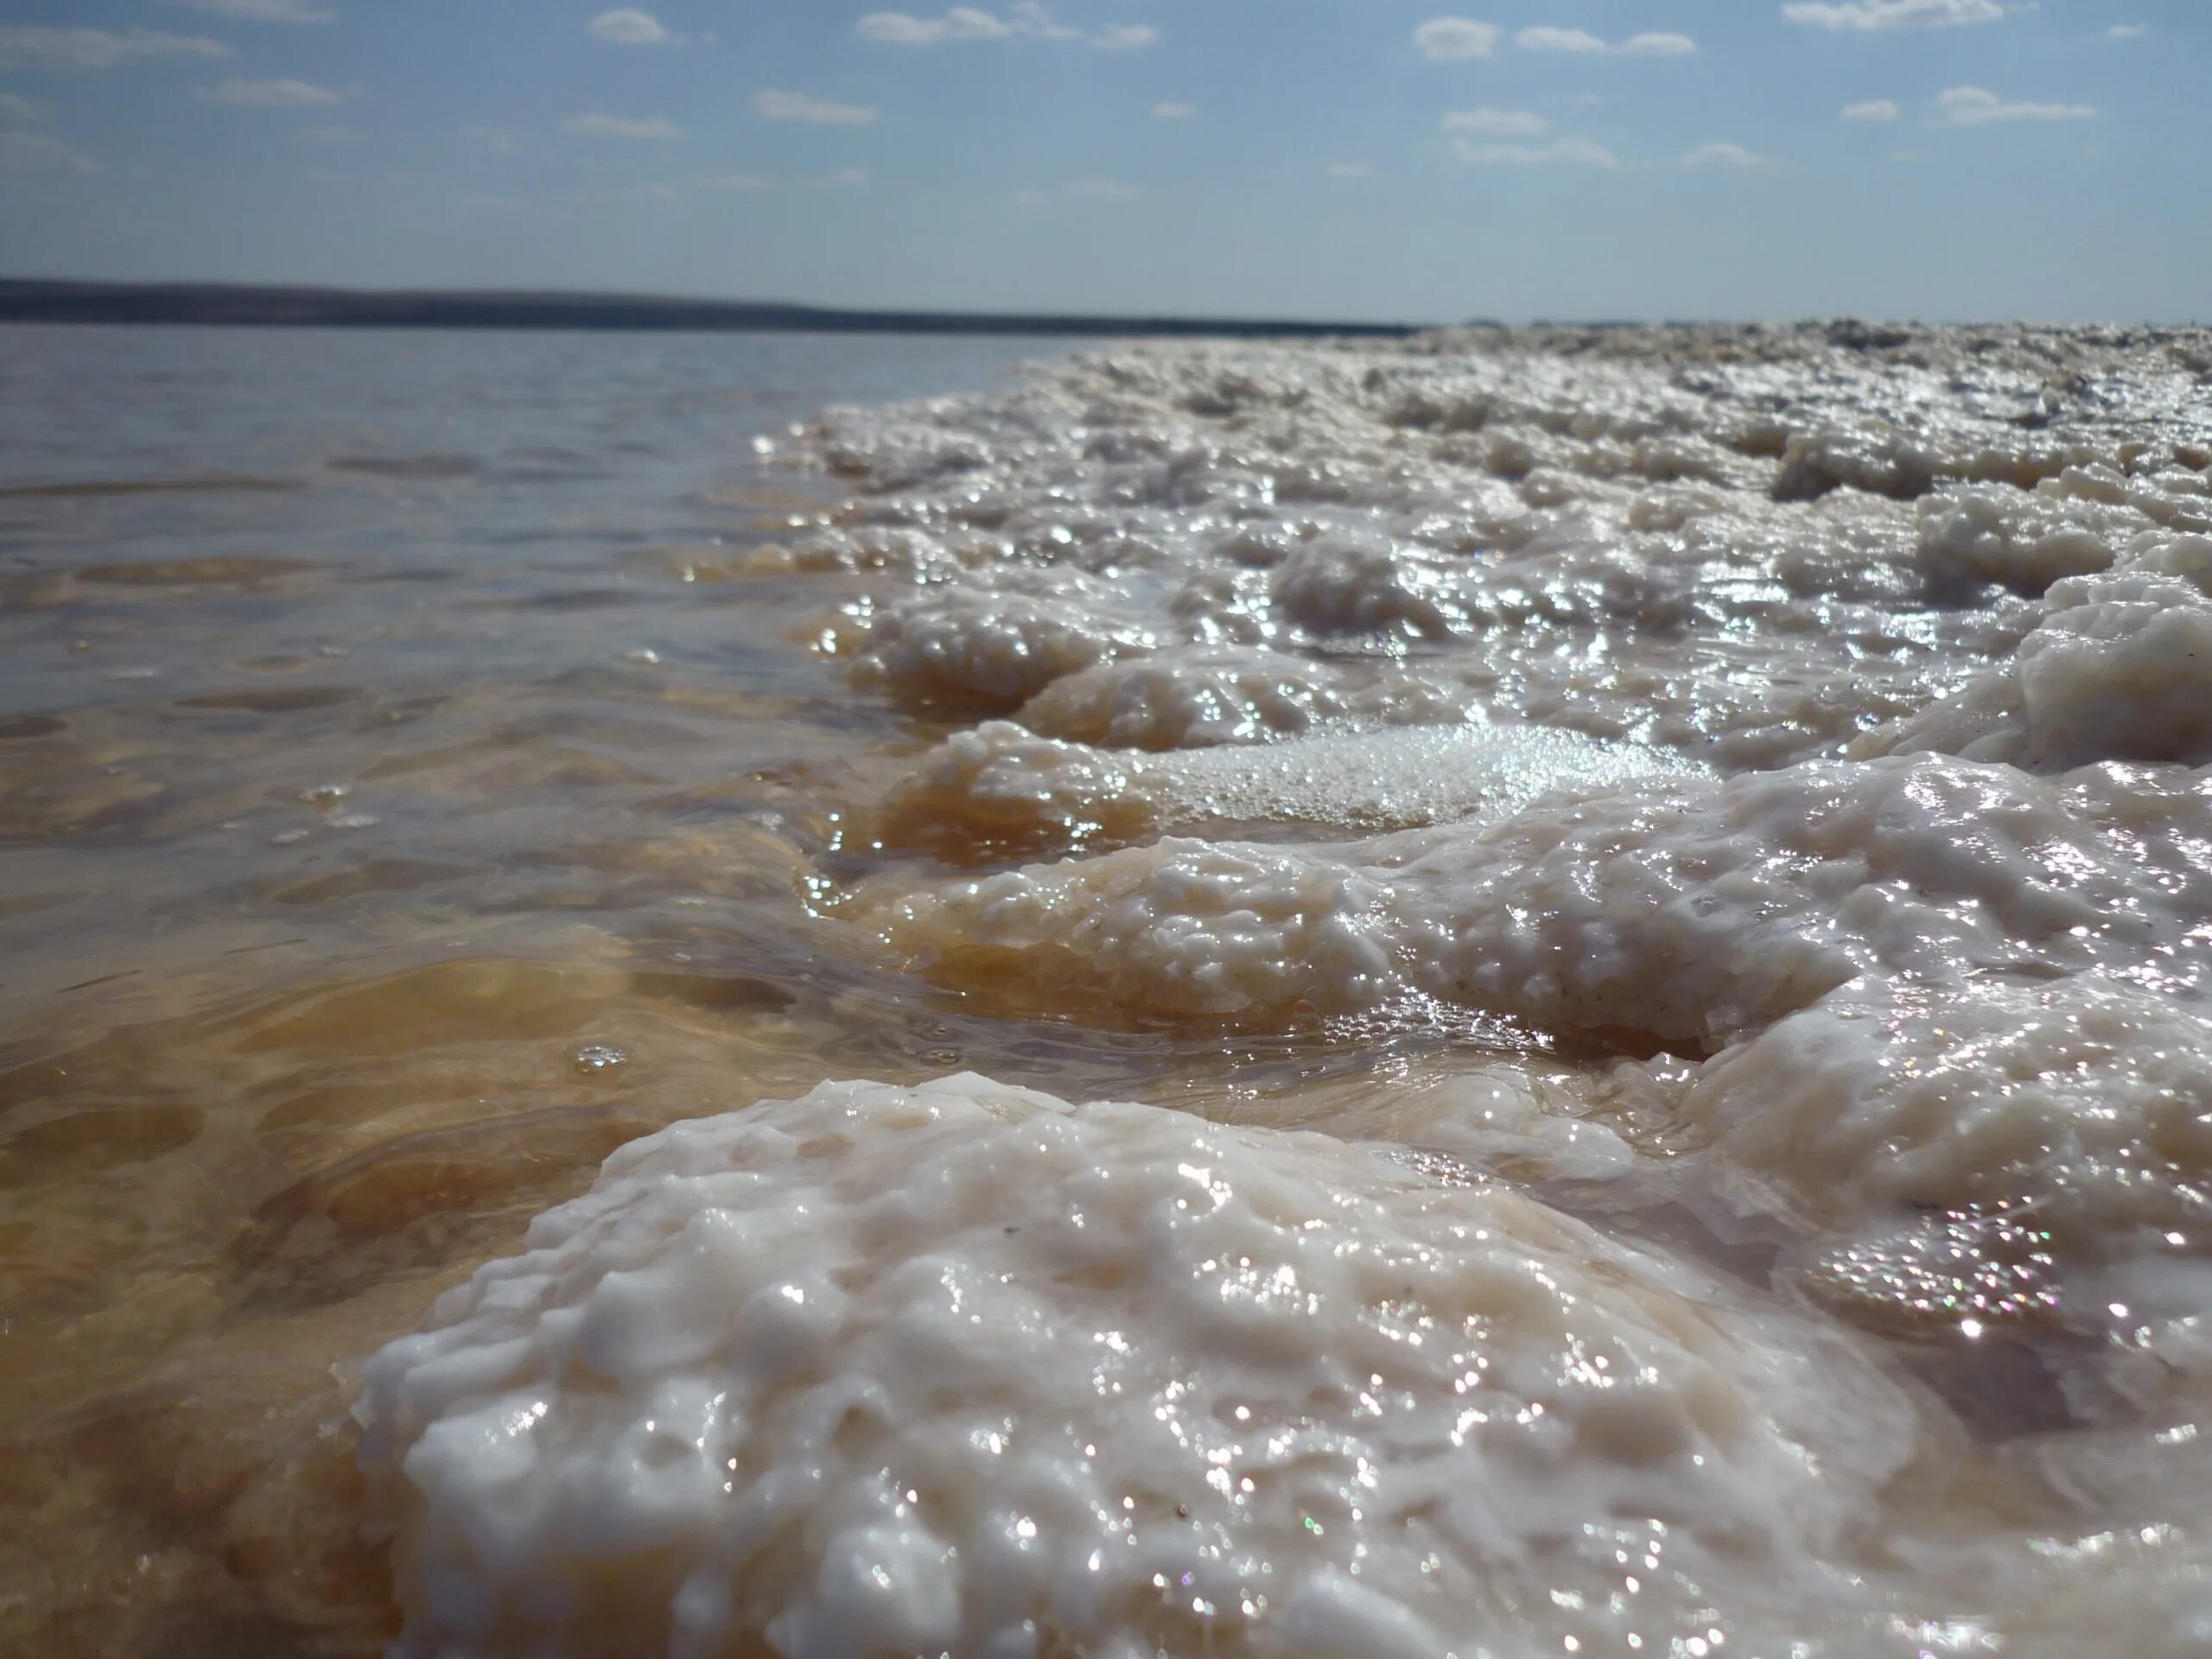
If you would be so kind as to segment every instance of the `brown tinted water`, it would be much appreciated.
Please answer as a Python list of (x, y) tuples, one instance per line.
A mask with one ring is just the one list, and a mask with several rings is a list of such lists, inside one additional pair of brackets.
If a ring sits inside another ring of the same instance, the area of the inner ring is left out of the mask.
[(385, 1562), (355, 1544), (346, 1365), (417, 1321), (433, 1291), (517, 1243), (528, 1216), (582, 1187), (608, 1149), (658, 1124), (844, 1076), (912, 1079), (963, 1064), (1081, 1094), (1220, 1068), (1206, 1046), (984, 1016), (865, 958), (809, 922), (801, 885), (860, 769), (925, 737), (803, 648), (836, 595), (820, 582), (752, 571), (749, 552), (831, 499), (821, 485), (757, 464), (750, 442), (824, 406), (989, 385), (1048, 345), (889, 339), (563, 337), (0, 329), (0, 1652), (168, 1655), (371, 1651), (389, 1627)]

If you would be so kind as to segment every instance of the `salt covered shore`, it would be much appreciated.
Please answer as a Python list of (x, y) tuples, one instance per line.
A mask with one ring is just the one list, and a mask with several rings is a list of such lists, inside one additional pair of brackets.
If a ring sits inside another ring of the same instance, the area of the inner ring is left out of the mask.
[(1386, 1134), (1287, 1091), (1266, 1102), (1075, 1105), (967, 1076), (913, 1090), (842, 1083), (640, 1141), (367, 1368), (362, 1456), (417, 1655), (1185, 1656), (2212, 1653), (2212, 335), (2194, 332), (1840, 327), (1440, 334), (1405, 344), (1128, 347), (1046, 368), (1013, 394), (828, 415), (791, 447), (850, 485), (852, 503), (761, 561), (819, 581), (855, 686), (951, 731), (857, 806), (819, 893), (823, 931), (990, 1006), (1303, 1038), (1327, 1053), (1469, 1021), (1508, 1038), (1472, 1087), (1428, 1073)]

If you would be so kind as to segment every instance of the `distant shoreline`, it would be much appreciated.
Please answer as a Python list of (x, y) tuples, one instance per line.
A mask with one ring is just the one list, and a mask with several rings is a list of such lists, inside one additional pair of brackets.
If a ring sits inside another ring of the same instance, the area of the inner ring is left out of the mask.
[(264, 327), (284, 327), (661, 332), (814, 332), (1116, 337), (1318, 338), (1321, 337), (1402, 338), (1421, 332), (1427, 325), (1338, 322), (1321, 321), (847, 309), (767, 302), (715, 301), (613, 294), (450, 290), (391, 291), (211, 283), (145, 283), (0, 279), (0, 322)]

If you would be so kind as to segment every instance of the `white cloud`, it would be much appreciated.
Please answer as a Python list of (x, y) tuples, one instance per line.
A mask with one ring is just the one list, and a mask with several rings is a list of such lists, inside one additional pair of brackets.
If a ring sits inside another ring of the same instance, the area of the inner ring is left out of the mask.
[(850, 188), (865, 187), (872, 181), (873, 175), (866, 168), (854, 167), (841, 169), (827, 175), (822, 181), (835, 187)]
[(655, 17), (639, 9), (624, 8), (606, 11), (594, 17), (589, 25), (589, 33), (597, 39), (613, 44), (633, 46), (652, 46), (670, 43), (675, 38)]
[(581, 137), (652, 142), (673, 141), (680, 137), (679, 129), (665, 118), (657, 117), (639, 118), (614, 117), (598, 113), (586, 113), (571, 118), (563, 124), (564, 131)]
[(1715, 142), (1706, 144), (1683, 157), (1684, 166), (1753, 167), (1764, 164), (1764, 158), (1736, 143), (1729, 142)]
[(1535, 51), (1579, 52), (1600, 53), (1606, 49), (1605, 41), (1582, 29), (1539, 26), (1522, 29), (1516, 36), (1516, 43), (1523, 49)]
[(0, 93), (0, 120), (30, 121), (41, 118), (45, 112), (44, 107), (20, 96), (9, 93)]
[(744, 173), (734, 173), (699, 177), (690, 182), (694, 188), (721, 193), (745, 194), (763, 192), (775, 188), (775, 180), (764, 175)]
[(1015, 32), (1009, 25), (987, 12), (974, 8), (955, 7), (941, 16), (929, 19), (899, 12), (880, 12), (865, 15), (855, 24), (855, 33), (862, 39), (883, 44), (914, 46), (930, 45), (952, 40), (1002, 38)]
[[(923, 47), (956, 41), (1019, 37), (1064, 41), (1083, 38), (1081, 30), (1058, 23), (1040, 0), (1016, 0), (1002, 16), (977, 7), (955, 6), (938, 16), (924, 16), (894, 10), (863, 15), (855, 25), (855, 33), (861, 39), (885, 45)], [(1090, 44), (1103, 50), (1133, 50), (1155, 43), (1160, 32), (1149, 24), (1112, 24), (1090, 39)]]
[(1153, 105), (1150, 112), (1154, 118), (1165, 121), (1179, 121), (1187, 119), (1195, 114), (1195, 107), (1186, 103), (1173, 102), (1162, 102)]
[(345, 102), (349, 93), (293, 79), (257, 80), (233, 79), (199, 90), (194, 96), (202, 101), (242, 107), (269, 109), (301, 109), (334, 107)]
[(1431, 61), (1451, 61), (1489, 58), (1502, 31), (1497, 26), (1455, 16), (1440, 16), (1424, 22), (1413, 30), (1413, 41), (1418, 50)]
[(1902, 112), (1899, 104), (1889, 99), (1876, 99), (1853, 104), (1844, 107), (1840, 112), (1840, 118), (1846, 121), (1872, 123), (1893, 123), (1900, 118)]
[(874, 122), (877, 111), (872, 107), (819, 99), (804, 93), (765, 88), (753, 95), (753, 106), (756, 115), (771, 121), (823, 125), (860, 125)]
[(2139, 23), (2122, 23), (2111, 26), (2107, 32), (2108, 38), (2117, 41), (2133, 40), (2142, 36), (2148, 33), (2148, 26)]
[(1474, 167), (1517, 166), (1567, 163), (1610, 168), (1618, 166), (1618, 157), (1604, 147), (1582, 138), (1563, 137), (1542, 146), (1506, 143), (1478, 144), (1463, 137), (1453, 141), (1453, 153), (1461, 162)]
[(1374, 177), (1374, 168), (1369, 164), (1359, 162), (1338, 162), (1328, 164), (1324, 170), (1327, 177), (1342, 180), (1363, 180)]
[(1531, 112), (1484, 108), (1446, 113), (1439, 124), (1443, 130), (1501, 136), (1526, 136), (1543, 132), (1548, 124), (1544, 118)]
[(167, 0), (167, 3), (232, 20), (306, 25), (328, 23), (334, 20), (335, 13), (308, 0)]
[(512, 130), (500, 127), (474, 125), (464, 129), (464, 136), (480, 143), (491, 153), (504, 156), (512, 156), (523, 153), (523, 147)]
[(2088, 119), (2096, 116), (2094, 106), (2005, 100), (1985, 89), (1972, 86), (1947, 89), (1936, 99), (1936, 125), (1968, 126), (2002, 122)]
[(1611, 46), (1599, 37), (1579, 28), (1535, 26), (1522, 29), (1515, 37), (1517, 46), (1529, 51), (1592, 54), (1605, 53), (1645, 56), (1686, 55), (1696, 52), (1695, 41), (1688, 35), (1672, 32), (1647, 31), (1633, 35), (1616, 46)]
[(1794, 0), (1781, 8), (1787, 21), (1803, 26), (1844, 31), (1879, 31), (1931, 29), (1994, 22), (2005, 16), (2005, 7), (1994, 0)]
[(100, 170), (98, 164), (89, 157), (60, 141), (42, 135), (13, 131), (0, 131), (0, 175), (64, 172), (91, 175)]
[(232, 48), (218, 41), (139, 29), (118, 32), (88, 29), (66, 29), (34, 26), (0, 26), (0, 69), (89, 70), (106, 69), (133, 60), (164, 57), (214, 59), (232, 57)]

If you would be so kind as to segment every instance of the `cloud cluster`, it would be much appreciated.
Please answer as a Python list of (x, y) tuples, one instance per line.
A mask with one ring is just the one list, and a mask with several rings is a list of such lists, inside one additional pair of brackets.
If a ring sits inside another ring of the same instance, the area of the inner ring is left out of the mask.
[(753, 107), (756, 115), (769, 121), (818, 125), (857, 125), (871, 124), (876, 119), (877, 111), (872, 107), (817, 99), (803, 92), (764, 88), (753, 96)]
[(1741, 145), (1729, 142), (1708, 143), (1684, 156), (1682, 164), (1692, 167), (1716, 166), (1732, 168), (1764, 166), (1765, 159)]
[(1697, 49), (1694, 41), (1686, 35), (1666, 31), (1645, 31), (1630, 35), (1618, 44), (1614, 50), (1627, 55), (1677, 56), (1694, 54)]
[(925, 18), (898, 12), (880, 12), (865, 15), (857, 21), (854, 31), (862, 39), (885, 44), (912, 46), (932, 45), (952, 40), (1005, 38), (1017, 31), (988, 11), (957, 6), (938, 18)]
[[(895, 11), (880, 11), (862, 16), (855, 25), (855, 33), (861, 39), (880, 44), (912, 47), (931, 46), (950, 41), (1020, 37), (1063, 41), (1084, 39), (1083, 30), (1058, 22), (1039, 0), (1017, 0), (1002, 15), (973, 6), (956, 6), (934, 17)], [(1089, 39), (1091, 45), (1103, 50), (1128, 50), (1151, 45), (1159, 39), (1159, 30), (1145, 23), (1110, 25)]]
[(1445, 131), (1501, 136), (1527, 136), (1543, 132), (1548, 124), (1544, 118), (1531, 112), (1485, 107), (1446, 113), (1439, 124)]
[[(1938, 95), (1928, 113), (1929, 125), (1962, 127), (2010, 122), (2093, 119), (2098, 112), (2092, 105), (2006, 100), (1983, 88), (1970, 86), (1950, 88)], [(1840, 110), (1840, 118), (1850, 123), (1889, 124), (1901, 120), (1904, 111), (1897, 102), (1885, 99), (1852, 104)]]
[[(1600, 54), (1636, 56), (1677, 56), (1693, 54), (1698, 49), (1691, 36), (1670, 31), (1643, 31), (1613, 44), (1580, 28), (1539, 25), (1521, 29), (1513, 41), (1521, 49), (1533, 52)], [(1458, 16), (1440, 16), (1421, 24), (1412, 32), (1414, 47), (1431, 61), (1456, 61), (1491, 57), (1503, 32), (1499, 26)]]
[(136, 28), (120, 31), (81, 28), (0, 25), (0, 70), (88, 71), (106, 69), (133, 60), (156, 58), (219, 59), (233, 55), (231, 47), (215, 40)]
[(304, 25), (329, 23), (334, 20), (335, 13), (325, 7), (312, 3), (310, 0), (166, 0), (166, 3), (231, 20)]
[(655, 46), (671, 43), (674, 37), (655, 17), (639, 9), (624, 8), (605, 11), (593, 19), (588, 29), (593, 37), (609, 43), (627, 46)]
[(1424, 22), (1413, 31), (1413, 41), (1417, 49), (1431, 61), (1455, 61), (1490, 57), (1501, 32), (1497, 26), (1455, 16), (1441, 16)]
[(1697, 50), (1694, 39), (1679, 32), (1644, 31), (1631, 35), (1612, 46), (1599, 36), (1579, 28), (1535, 26), (1521, 29), (1515, 37), (1516, 45), (1525, 50), (1545, 52), (1587, 53), (1642, 56), (1675, 56), (1692, 54)]
[[(951, 5), (940, 11), (872, 10), (852, 25), (855, 36), (877, 46), (919, 48), (968, 41), (1060, 41), (1101, 51), (1129, 51), (1155, 45), (1160, 31), (1144, 22), (1065, 24), (1040, 0), (991, 0), (989, 5)], [(0, 24), (0, 71), (101, 71), (147, 60), (211, 60), (236, 55), (225, 41), (149, 29)], [(1536, 23), (1514, 30), (1460, 16), (1435, 16), (1412, 29), (1412, 44), (1428, 61), (1452, 64), (1493, 58), (1507, 43), (1523, 53), (1641, 57), (1687, 56), (1700, 49), (1688, 34), (1648, 29), (1614, 39), (1567, 23)], [(1483, 106), (1446, 112), (1438, 122), (1453, 158), (1468, 168), (1580, 167), (1610, 170), (1623, 165), (1613, 151), (1590, 139), (1556, 132), (1546, 118), (1527, 110)], [(1849, 35), (1935, 30), (1992, 23), (2036, 8), (2031, 0), (1778, 0), (1782, 18), (1802, 28)], [(2093, 105), (2007, 99), (1979, 86), (1955, 86), (1912, 113), (1936, 129), (2094, 119)], [(45, 114), (42, 107), (11, 92), (0, 92), (0, 172), (59, 175), (99, 172), (99, 163), (56, 138), (15, 129)], [(341, 106), (360, 92), (292, 79), (232, 79), (199, 87), (193, 95), (202, 103), (270, 111), (308, 111)], [(750, 107), (760, 120), (819, 126), (863, 126), (878, 120), (875, 107), (768, 87), (753, 94)], [(296, 25), (328, 24), (337, 17), (329, 0), (156, 0), (158, 4), (237, 22)], [(680, 41), (651, 10), (624, 5), (590, 16), (588, 35), (614, 47), (660, 47)], [(684, 136), (668, 118), (581, 113), (563, 123), (568, 134), (591, 139), (668, 143)], [(686, 192), (750, 193), (780, 188), (771, 176), (736, 172), (634, 188), (668, 199)], [(1137, 187), (1110, 178), (1087, 178), (1020, 194), (1023, 200), (1127, 200), (1140, 195)], [(1768, 159), (1740, 144), (1716, 140), (1680, 156), (1686, 168), (1747, 168), (1769, 165)], [(1896, 124), (1908, 113), (1895, 99), (1875, 98), (1841, 107), (1840, 119), (1853, 124)], [(1167, 100), (1148, 105), (1152, 120), (1185, 122), (1198, 112), (1192, 103)], [(1324, 167), (1325, 176), (1349, 181), (1373, 176), (1368, 163), (1342, 160)], [(2149, 32), (2143, 23), (2114, 23), (2102, 29), (2111, 41), (2132, 41)], [(863, 183), (868, 175), (855, 169), (813, 182)], [(339, 142), (334, 127), (302, 134), (307, 141)], [(505, 133), (486, 141), (505, 154), (519, 147)]]
[(1974, 86), (1947, 89), (1936, 99), (1936, 124), (1949, 126), (1973, 126), (2002, 122), (2093, 119), (2098, 112), (2092, 105), (2006, 100), (1986, 90)]
[(241, 107), (268, 109), (301, 109), (333, 107), (345, 103), (347, 92), (294, 79), (233, 79), (199, 89), (194, 95), (201, 101)]
[(1841, 31), (1871, 32), (1943, 28), (2000, 22), (2006, 9), (1996, 0), (1793, 0), (1781, 8), (1785, 20), (1803, 26)]

